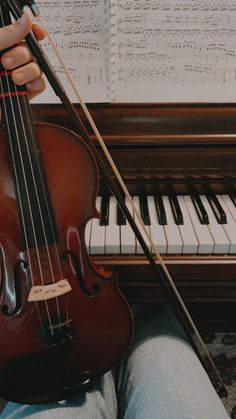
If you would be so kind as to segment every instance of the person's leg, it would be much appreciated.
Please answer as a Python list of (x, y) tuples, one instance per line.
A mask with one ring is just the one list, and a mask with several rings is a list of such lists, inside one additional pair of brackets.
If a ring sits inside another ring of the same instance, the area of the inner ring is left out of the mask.
[(137, 319), (136, 324), (135, 338), (132, 347), (119, 368), (116, 381), (118, 401), (120, 405), (120, 418), (125, 419), (198, 419), (226, 419), (228, 416), (206, 373), (194, 351), (186, 340), (182, 328), (166, 306), (159, 304), (140, 314)]
[(117, 406), (113, 374), (109, 372), (102, 377), (102, 378), (98, 380), (94, 388), (84, 394), (79, 395), (77, 398), (57, 403), (38, 405), (24, 405), (13, 403), (8, 403), (3, 411), (1, 415), (1, 419), (20, 419), (24, 418), (41, 419), (76, 419), (74, 418), (83, 419), (117, 419)]

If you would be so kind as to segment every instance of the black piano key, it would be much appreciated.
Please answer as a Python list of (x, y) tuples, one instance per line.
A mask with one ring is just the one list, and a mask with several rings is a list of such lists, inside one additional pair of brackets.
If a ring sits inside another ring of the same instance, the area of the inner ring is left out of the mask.
[(160, 225), (167, 225), (167, 218), (163, 202), (162, 195), (158, 193), (154, 196), (155, 203), (158, 219)]
[(148, 207), (147, 196), (143, 194), (139, 196), (140, 209), (141, 217), (145, 225), (150, 225), (150, 216)]
[(232, 201), (236, 208), (236, 194), (232, 193), (231, 195), (230, 193), (230, 197)]
[(207, 197), (212, 209), (219, 224), (227, 224), (227, 217), (222, 207), (215, 194), (211, 193), (207, 195)]
[(107, 226), (109, 222), (109, 204), (110, 198), (109, 194), (104, 194), (106, 195), (102, 195), (101, 200), (101, 213), (100, 222), (100, 226)]
[(170, 202), (174, 218), (177, 225), (181, 225), (184, 224), (183, 215), (180, 207), (179, 204), (177, 196), (174, 194), (170, 194), (169, 197)]
[(117, 204), (117, 225), (126, 225), (126, 218), (118, 203)]
[(190, 195), (195, 208), (196, 212), (201, 223), (202, 224), (209, 224), (209, 217), (203, 204), (201, 199), (199, 195), (195, 193), (194, 193)]

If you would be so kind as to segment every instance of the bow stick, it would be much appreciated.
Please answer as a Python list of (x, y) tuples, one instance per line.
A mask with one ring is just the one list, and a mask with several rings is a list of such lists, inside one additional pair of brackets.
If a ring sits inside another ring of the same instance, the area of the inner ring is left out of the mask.
[[(55, 93), (60, 99), (67, 111), (79, 133), (91, 149), (95, 157), (100, 170), (114, 196), (127, 219), (147, 258), (163, 290), (172, 309), (174, 308), (175, 314), (181, 323), (197, 355), (203, 366), (208, 373), (210, 379), (220, 397), (227, 397), (227, 390), (210, 354), (209, 353), (191, 317), (157, 248), (147, 230), (118, 171), (113, 160), (86, 106), (79, 93), (74, 81), (70, 75), (53, 41), (44, 24), (37, 7), (33, 0), (26, 0), (23, 5), (19, 0), (5, 0), (13, 16), (17, 20), (22, 16), (24, 6), (28, 6), (35, 17), (39, 17), (43, 27), (60, 63), (68, 78), (84, 112), (103, 151), (118, 181), (118, 184), (113, 180), (106, 166), (78, 115), (73, 105), (70, 101), (61, 83), (46, 56), (43, 50), (32, 32), (27, 35), (25, 40), (30, 49), (47, 78)], [(124, 201), (123, 194), (124, 194), (131, 206), (141, 226), (146, 239), (144, 239), (131, 214)], [(157, 264), (145, 241), (148, 240), (159, 264)], [(208, 372), (209, 366), (211, 368)]]

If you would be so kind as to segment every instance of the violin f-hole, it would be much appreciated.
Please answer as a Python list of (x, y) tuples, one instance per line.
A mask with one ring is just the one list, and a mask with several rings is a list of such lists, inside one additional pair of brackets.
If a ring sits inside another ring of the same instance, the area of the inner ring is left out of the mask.
[[(8, 304), (3, 304), (1, 308), (1, 310), (3, 314), (8, 316), (12, 316), (19, 312), (22, 307), (22, 292), (20, 282), (20, 277), (19, 272), (21, 264), (25, 270), (26, 268), (27, 270), (28, 265), (25, 261), (21, 260), (16, 265), (14, 269), (13, 279), (14, 297), (14, 301), (12, 298), (12, 307)], [(7, 282), (5, 280), (4, 282), (5, 277), (3, 277), (3, 285), (5, 283)], [(3, 297), (3, 302), (4, 300), (4, 295)]]

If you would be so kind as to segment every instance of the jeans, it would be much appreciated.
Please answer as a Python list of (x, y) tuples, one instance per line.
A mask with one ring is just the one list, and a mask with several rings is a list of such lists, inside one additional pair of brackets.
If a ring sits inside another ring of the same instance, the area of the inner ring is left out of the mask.
[(22, 405), (9, 402), (2, 413), (1, 418), (17, 419), (22, 418), (47, 419), (73, 418), (90, 419), (114, 419), (118, 418), (129, 419), (227, 419), (228, 415), (199, 360), (186, 338), (181, 326), (167, 306), (163, 304), (157, 304), (149, 307), (137, 316), (134, 341), (129, 351), (116, 369), (107, 373), (97, 381), (94, 388), (84, 394), (80, 394), (77, 398), (46, 405)]

